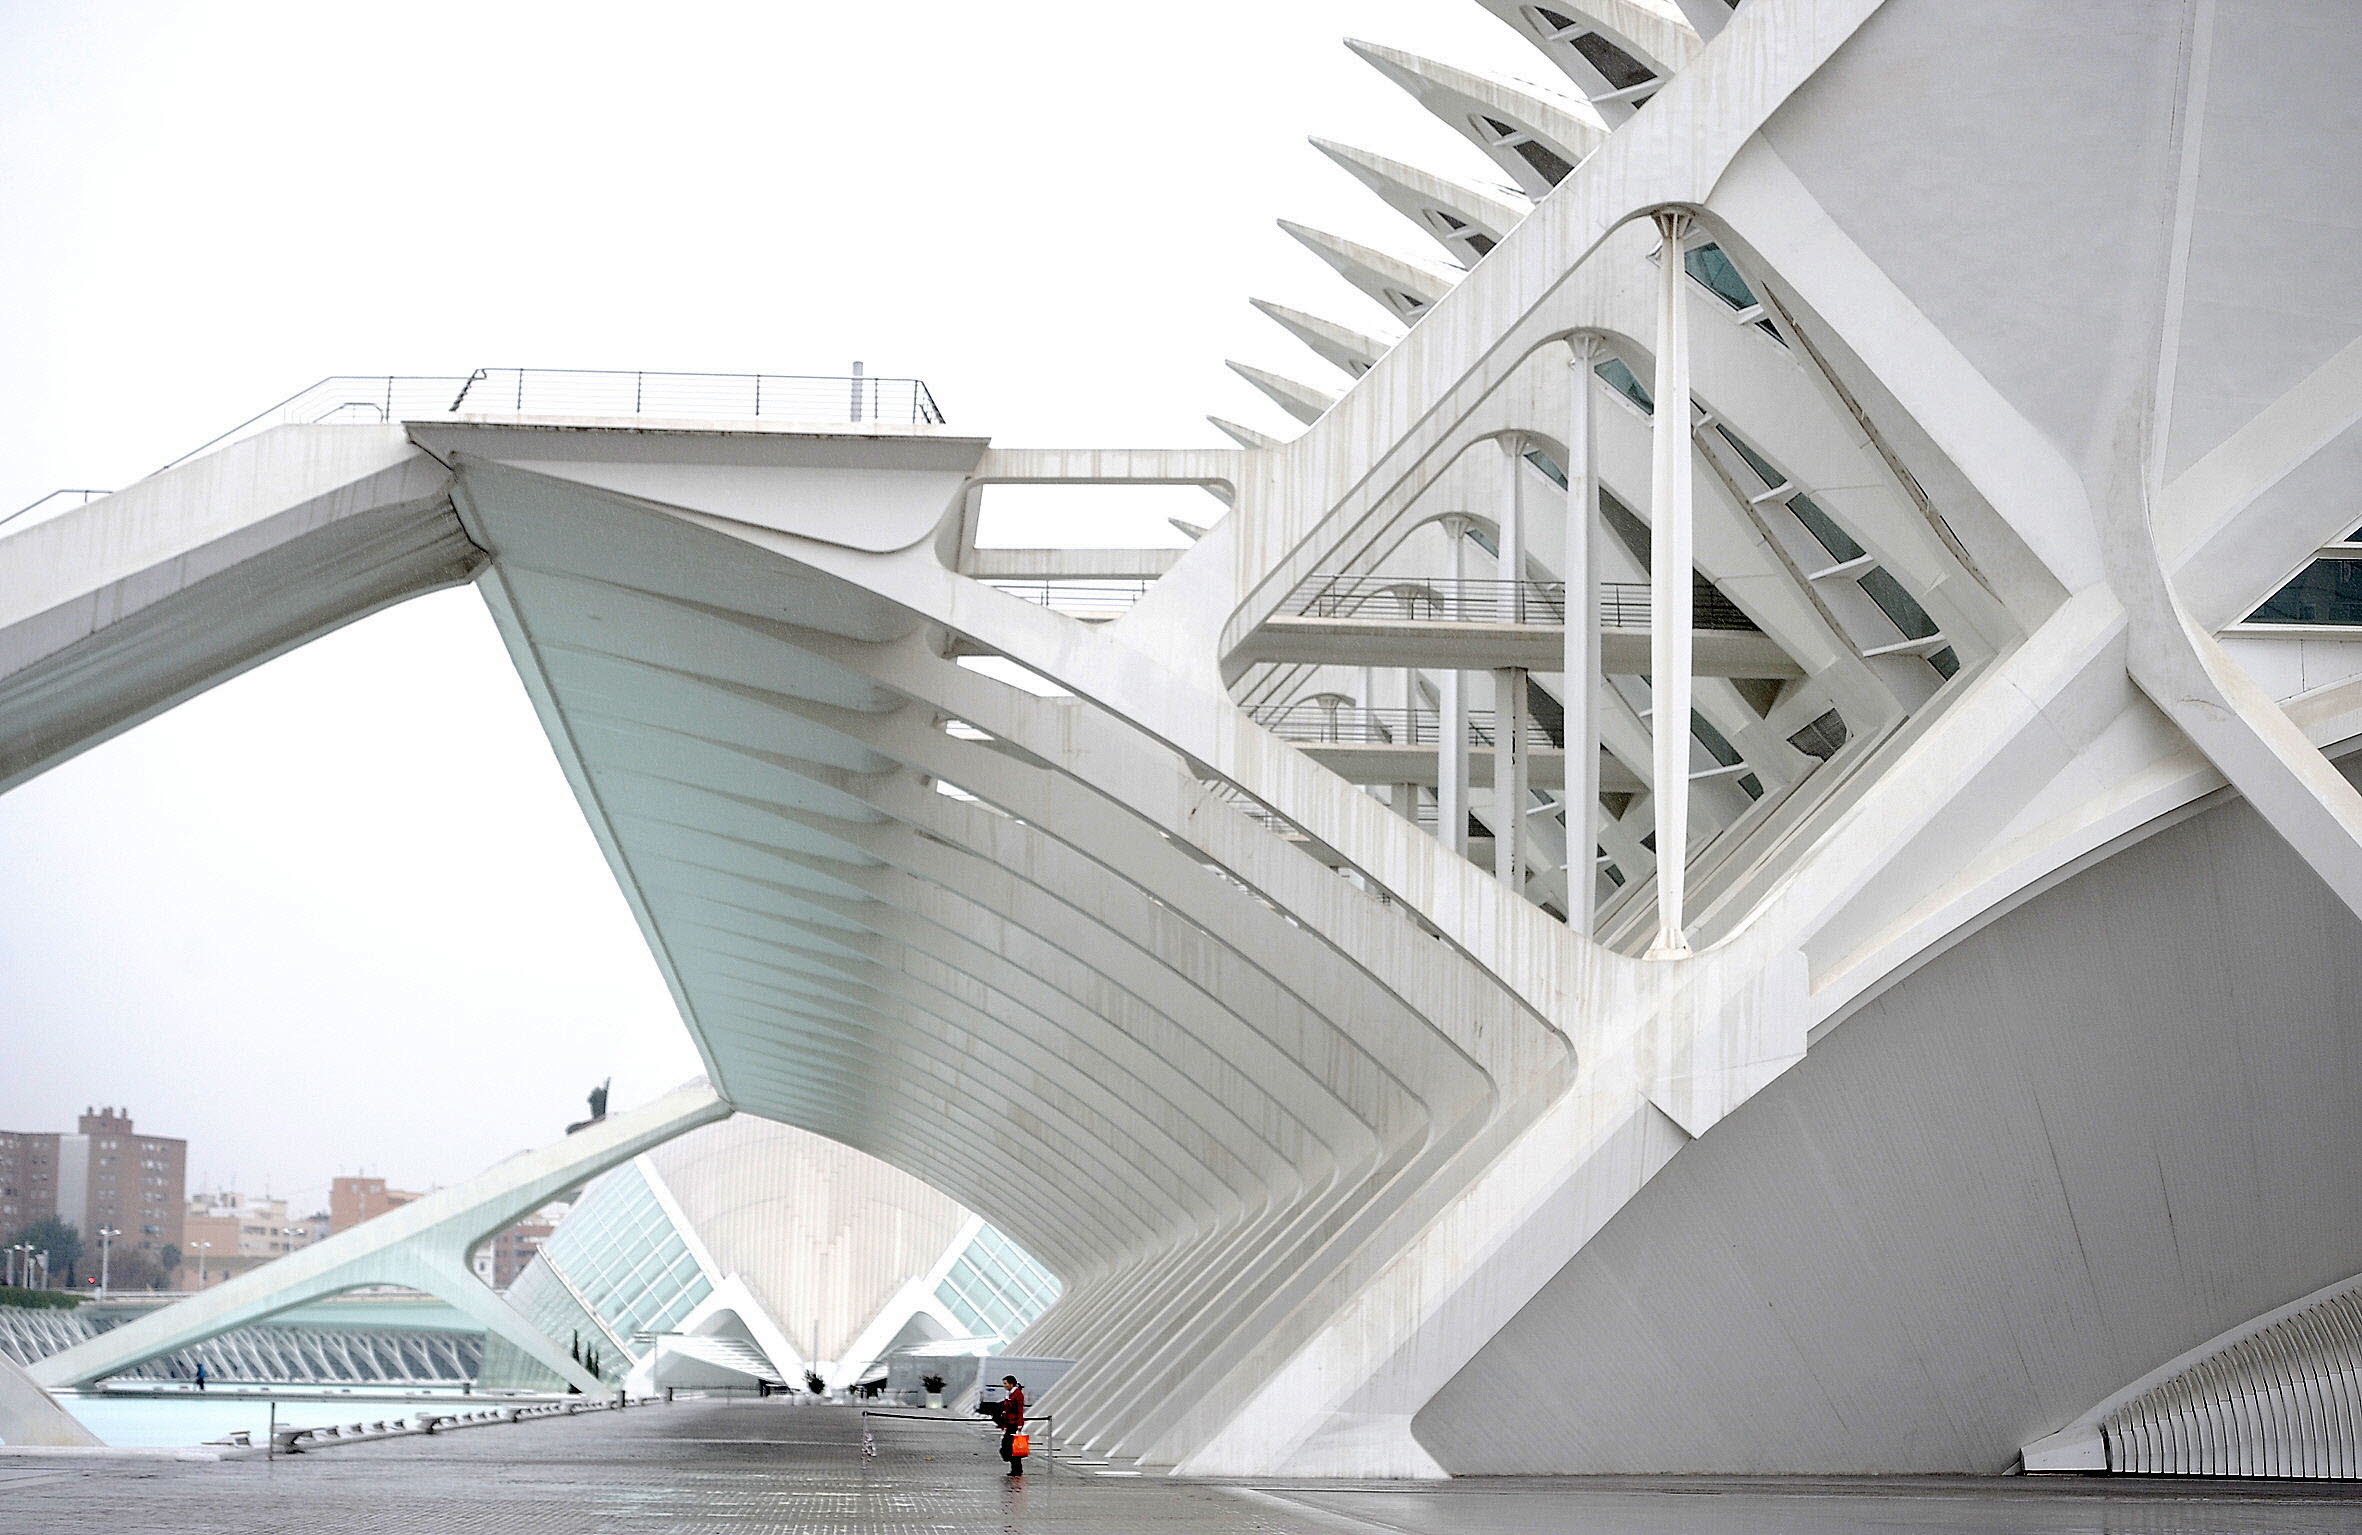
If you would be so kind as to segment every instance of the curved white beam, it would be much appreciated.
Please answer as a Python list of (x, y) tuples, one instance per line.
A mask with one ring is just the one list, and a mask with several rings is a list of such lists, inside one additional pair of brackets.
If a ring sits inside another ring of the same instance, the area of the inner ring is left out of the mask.
[(1367, 372), (1394, 343), (1293, 308), (1262, 299), (1251, 299), (1250, 304), (1352, 379)]
[(1529, 196), (1540, 199), (1605, 140), (1607, 129), (1591, 106), (1537, 86), (1476, 73), (1387, 46), (1347, 38), (1345, 45), (1411, 94), (1422, 105), (1498, 163)]
[[(1279, 448), (1283, 445), (1280, 440), (1249, 427), (1219, 417), (1208, 415), (1207, 421), (1242, 447), (1253, 450), (1266, 450)], [(1193, 539), (1203, 536), (1205, 529), (1199, 526), (1191, 535)], [(1184, 533), (1191, 530), (1187, 527), (1183, 527)]]
[(1547, 56), (1578, 87), (1607, 122), (1620, 122), (1693, 57), (1701, 46), (1698, 34), (1682, 19), (1630, 0), (1478, 0)]
[(1489, 189), (1430, 172), (1404, 162), (1315, 136), (1310, 142), (1443, 247), (1447, 254), (1464, 266), (1472, 265), (1505, 239), (1530, 210), (1531, 204), (1513, 188)]
[(1235, 361), (1228, 361), (1225, 366), (1250, 383), (1290, 414), (1306, 424), (1316, 421), (1334, 405), (1337, 396), (1269, 371)]
[(1278, 226), (1325, 261), (1343, 277), (1397, 319), (1408, 324), (1415, 321), (1452, 289), (1462, 273), (1401, 257), (1282, 218)]

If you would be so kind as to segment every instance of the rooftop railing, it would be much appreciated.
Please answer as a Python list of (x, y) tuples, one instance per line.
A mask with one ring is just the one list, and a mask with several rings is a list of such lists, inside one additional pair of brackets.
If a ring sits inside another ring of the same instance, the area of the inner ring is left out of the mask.
[[(1374, 621), (1520, 623), (1563, 625), (1566, 621), (1566, 584), (1553, 581), (1459, 580), (1358, 574), (1310, 576), (1298, 586), (1281, 608), (1281, 616), (1360, 619)], [(1606, 582), (1598, 587), (1599, 620), (1604, 628), (1646, 628), (1650, 624), (1651, 588), (1644, 582)], [(1756, 631), (1759, 626), (1709, 581), (1700, 576), (1693, 586), (1693, 626), (1705, 630)]]
[(52, 491), (21, 508), (0, 517), (0, 526), (43, 509), (61, 510), (68, 506), (81, 505), (112, 492), (107, 490), (87, 488), (66, 488)]
[(496, 368), (477, 370), (462, 382), (457, 396), (444, 408), (452, 412), (779, 420), (804, 424), (869, 423), (940, 425), (945, 419), (924, 382), (917, 379), (861, 375), (834, 376)]
[(814, 425), (878, 423), (935, 425), (945, 420), (925, 384), (917, 379), (859, 375), (829, 376), (510, 368), (479, 368), (466, 375), (344, 375), (327, 377), (254, 415), (164, 466), (169, 468), (242, 437), (287, 424), (397, 422), (464, 414), (772, 420)]
[[(480, 368), (466, 375), (343, 375), (327, 377), (250, 417), (160, 467), (167, 470), (242, 438), (290, 424), (393, 423), (463, 415), (523, 415), (591, 418), (646, 417), (685, 420), (769, 420), (804, 425), (867, 424), (941, 425), (945, 419), (924, 382), (913, 378), (647, 371)], [(3, 526), (39, 512), (43, 517), (110, 492), (78, 489), (54, 491), (0, 519)]]
[(1151, 583), (1146, 580), (1079, 582), (1056, 580), (1018, 580), (994, 579), (989, 584), (1022, 599), (1084, 621), (1114, 620), (1136, 605)]

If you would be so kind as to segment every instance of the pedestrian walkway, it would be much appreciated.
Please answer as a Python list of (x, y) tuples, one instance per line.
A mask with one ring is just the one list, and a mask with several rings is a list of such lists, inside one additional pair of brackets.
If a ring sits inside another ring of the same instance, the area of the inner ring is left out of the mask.
[(0, 1535), (45, 1535), (86, 1526), (128, 1535), (614, 1535), (677, 1531), (708, 1535), (880, 1535), (910, 1531), (944, 1535), (1334, 1535), (1335, 1526), (1311, 1511), (1279, 1511), (1219, 1488), (1042, 1469), (1010, 1479), (997, 1456), (998, 1436), (979, 1419), (875, 1422), (876, 1456), (862, 1454), (862, 1418), (852, 1408), (742, 1399), (699, 1401), (332, 1447), (273, 1462), (43, 1462), (41, 1478), (0, 1483)]
[(0, 1466), (0, 1535), (39, 1535), (92, 1526), (117, 1535), (689, 1535), (1423, 1535), (1887, 1535), (1911, 1531), (2171, 1535), (2362, 1531), (2362, 1490), (2337, 1485), (1943, 1478), (1840, 1480), (1697, 1478), (1503, 1479), (1444, 1484), (1231, 1486), (1094, 1475), (1072, 1465), (1008, 1479), (996, 1455), (997, 1438), (980, 1420), (872, 1419), (875, 1455), (863, 1454), (863, 1421), (855, 1409), (771, 1400), (699, 1401), (323, 1449), (277, 1462), (27, 1461)]

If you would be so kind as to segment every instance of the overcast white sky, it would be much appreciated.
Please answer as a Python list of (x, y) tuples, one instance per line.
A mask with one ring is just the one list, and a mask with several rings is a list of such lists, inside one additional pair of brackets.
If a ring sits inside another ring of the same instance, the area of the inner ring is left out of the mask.
[[(1203, 413), (1294, 429), (1220, 365), (1230, 355), (1334, 388), (1341, 380), (1244, 303), (1263, 295), (1382, 333), (1384, 316), (1272, 225), (1282, 215), (1429, 258), (1435, 248), (1303, 141), (1312, 132), (1496, 182), (1480, 155), (1338, 45), (1347, 33), (1543, 80), (1550, 67), (1471, 0), (1202, 0), (1180, 7), (1063, 0), (709, 3), (229, 4), (0, 0), (0, 514), (56, 487), (122, 485), (322, 375), (525, 366), (835, 373), (857, 357), (876, 373), (925, 377), (956, 426), (1021, 445), (1218, 443)], [(320, 641), (0, 797), (0, 1128), (67, 1128), (86, 1103), (127, 1104), (145, 1130), (189, 1138), (192, 1182), (322, 1199), (331, 1173), (364, 1170), (423, 1188), (555, 1135), (605, 1074), (627, 1107), (696, 1072), (698, 1061), (472, 590), (420, 600)]]

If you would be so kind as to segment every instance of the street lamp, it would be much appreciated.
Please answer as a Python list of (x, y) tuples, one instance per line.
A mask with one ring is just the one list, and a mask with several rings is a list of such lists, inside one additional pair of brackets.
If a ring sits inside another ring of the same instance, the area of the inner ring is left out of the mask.
[(197, 1289), (201, 1291), (205, 1286), (206, 1256), (212, 1244), (208, 1242), (199, 1242), (191, 1245), (197, 1250), (199, 1259)]
[(99, 1281), (99, 1297), (102, 1301), (108, 1297), (111, 1251), (111, 1239), (123, 1234), (119, 1228), (101, 1227), (97, 1233), (101, 1243), (102, 1269)]

